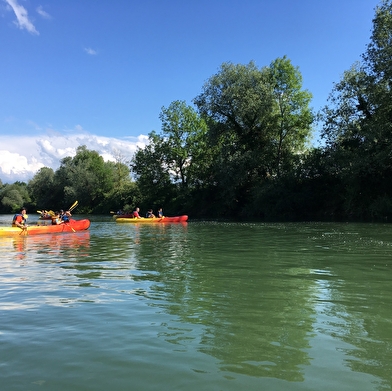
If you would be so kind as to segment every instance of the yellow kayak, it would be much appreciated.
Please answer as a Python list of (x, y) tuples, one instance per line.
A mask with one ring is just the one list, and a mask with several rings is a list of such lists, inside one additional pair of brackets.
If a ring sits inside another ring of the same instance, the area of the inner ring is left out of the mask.
[(141, 218), (125, 217), (121, 217), (117, 216), (115, 220), (119, 223), (170, 223), (181, 222), (185, 222), (189, 219), (187, 215), (182, 215), (180, 216), (167, 217), (157, 218)]

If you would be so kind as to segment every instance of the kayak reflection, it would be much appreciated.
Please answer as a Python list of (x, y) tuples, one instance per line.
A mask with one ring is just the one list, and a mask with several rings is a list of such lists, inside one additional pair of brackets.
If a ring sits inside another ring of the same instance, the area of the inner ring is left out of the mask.
[(14, 256), (18, 259), (24, 259), (29, 257), (30, 253), (33, 259), (35, 254), (40, 254), (44, 253), (52, 255), (60, 254), (66, 252), (73, 252), (77, 251), (78, 256), (88, 256), (89, 254), (87, 250), (90, 246), (90, 231), (81, 231), (69, 235), (55, 234), (28, 236), (23, 236), (13, 237), (13, 247), (16, 252)]

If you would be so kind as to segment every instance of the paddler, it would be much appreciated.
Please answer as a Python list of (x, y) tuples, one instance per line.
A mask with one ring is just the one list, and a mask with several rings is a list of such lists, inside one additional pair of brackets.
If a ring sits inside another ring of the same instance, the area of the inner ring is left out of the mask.
[(14, 227), (18, 227), (24, 230), (28, 228), (27, 227), (26, 223), (27, 219), (26, 209), (27, 208), (23, 207), (20, 209), (20, 213), (14, 215), (12, 223), (13, 228)]

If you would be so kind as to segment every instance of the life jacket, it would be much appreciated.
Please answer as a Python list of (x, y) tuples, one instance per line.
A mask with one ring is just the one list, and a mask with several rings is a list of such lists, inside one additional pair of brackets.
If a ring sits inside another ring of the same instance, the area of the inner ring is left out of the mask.
[(16, 225), (16, 223), (20, 223), (24, 225), (26, 224), (26, 218), (20, 213), (16, 214), (15, 214), (13, 218), (12, 223), (14, 225)]
[(61, 221), (60, 217), (56, 216), (52, 216), (51, 221), (52, 221), (52, 225), (56, 225), (60, 223)]
[(69, 222), (70, 221), (69, 216), (68, 216), (64, 214), (65, 215), (61, 216), (61, 220), (65, 222)]

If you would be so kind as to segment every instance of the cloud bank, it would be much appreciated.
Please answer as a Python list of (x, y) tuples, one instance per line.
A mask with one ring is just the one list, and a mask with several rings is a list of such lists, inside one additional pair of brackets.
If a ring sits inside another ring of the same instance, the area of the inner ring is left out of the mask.
[(56, 134), (46, 134), (30, 136), (0, 136), (0, 179), (3, 183), (13, 183), (17, 181), (21, 181), (28, 182), (37, 172), (41, 167), (49, 167), (55, 170), (60, 166), (60, 160), (68, 156), (74, 157), (78, 146), (86, 145), (87, 149), (96, 151), (103, 157), (105, 161), (120, 161), (124, 163), (130, 160), (138, 147), (143, 148), (148, 141), (148, 136), (141, 135), (133, 138), (119, 139), (74, 132), (66, 135)]

